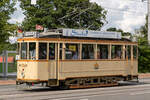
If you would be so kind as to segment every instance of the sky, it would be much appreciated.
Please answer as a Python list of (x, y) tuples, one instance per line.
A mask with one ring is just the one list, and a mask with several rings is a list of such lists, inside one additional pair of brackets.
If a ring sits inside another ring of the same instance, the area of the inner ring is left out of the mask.
[[(99, 5), (101, 5), (104, 9), (108, 11), (106, 20), (108, 21), (102, 28), (102, 30), (105, 30), (111, 27), (115, 27), (119, 29), (121, 29), (126, 32), (130, 32), (134, 33), (135, 29), (139, 29), (140, 27), (141, 26), (145, 24), (145, 17), (147, 13), (147, 2), (142, 2), (142, 0), (90, 0), (90, 2), (95, 2)], [(23, 11), (22, 10), (19, 6), (19, 2), (17, 2), (16, 6), (17, 10), (12, 16), (11, 14), (11, 19), (8, 21), (11, 23), (17, 23), (15, 22), (21, 23), (24, 19)]]

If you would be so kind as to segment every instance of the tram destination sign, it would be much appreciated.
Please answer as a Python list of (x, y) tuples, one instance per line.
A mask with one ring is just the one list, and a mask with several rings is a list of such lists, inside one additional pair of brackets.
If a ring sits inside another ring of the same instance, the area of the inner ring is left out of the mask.
[(99, 31), (87, 30), (73, 29), (63, 29), (63, 36), (76, 37), (87, 37), (98, 38), (102, 38), (117, 39), (121, 39), (121, 33), (119, 32), (104, 32), (106, 31), (102, 32), (104, 31)]

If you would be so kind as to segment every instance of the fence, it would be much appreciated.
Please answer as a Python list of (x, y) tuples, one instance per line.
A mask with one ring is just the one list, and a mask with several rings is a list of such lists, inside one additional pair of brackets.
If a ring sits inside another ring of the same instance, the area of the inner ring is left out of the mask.
[(5, 77), (6, 78), (10, 76), (11, 77), (12, 76), (16, 76), (17, 68), (16, 58), (14, 57), (16, 57), (16, 53), (18, 52), (15, 51), (3, 51), (2, 55), (0, 57), (0, 77)]

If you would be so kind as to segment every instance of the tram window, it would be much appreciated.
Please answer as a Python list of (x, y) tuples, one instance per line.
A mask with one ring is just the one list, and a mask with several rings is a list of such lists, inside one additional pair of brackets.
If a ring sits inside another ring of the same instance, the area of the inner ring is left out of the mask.
[(112, 45), (111, 54), (112, 59), (121, 59), (122, 57), (122, 46), (120, 45)]
[(62, 49), (63, 51), (62, 43), (60, 43), (60, 52), (59, 59), (62, 59)]
[(108, 59), (108, 45), (97, 45), (97, 59)]
[(17, 54), (21, 55), (20, 54), (20, 43), (17, 43)]
[(131, 59), (131, 46), (129, 44), (127, 47), (127, 55), (128, 59)]
[(21, 43), (21, 59), (27, 59), (27, 43)]
[(133, 58), (136, 59), (137, 59), (137, 46), (134, 45), (133, 48)]
[(55, 43), (50, 43), (49, 46), (49, 59), (55, 59)]
[(39, 43), (39, 59), (47, 59), (47, 43)]
[(78, 52), (79, 54), (78, 49), (78, 44), (66, 44), (65, 54), (65, 58), (68, 59), (78, 59), (78, 54), (79, 56)]
[(31, 59), (35, 60), (36, 58), (36, 43), (29, 43), (29, 59)]
[(92, 44), (83, 44), (82, 47), (82, 59), (94, 59), (94, 49)]

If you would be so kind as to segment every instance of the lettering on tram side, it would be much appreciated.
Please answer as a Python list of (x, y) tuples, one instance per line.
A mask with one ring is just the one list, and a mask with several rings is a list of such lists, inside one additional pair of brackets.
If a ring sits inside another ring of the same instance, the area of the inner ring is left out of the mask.
[(121, 39), (121, 33), (119, 32), (112, 32), (98, 31), (88, 30), (74, 29), (63, 29), (63, 36), (70, 36), (74, 37), (72, 36), (79, 37), (86, 37), (101, 38), (108, 38), (117, 39)]
[(27, 67), (27, 64), (19, 64), (19, 67)]

